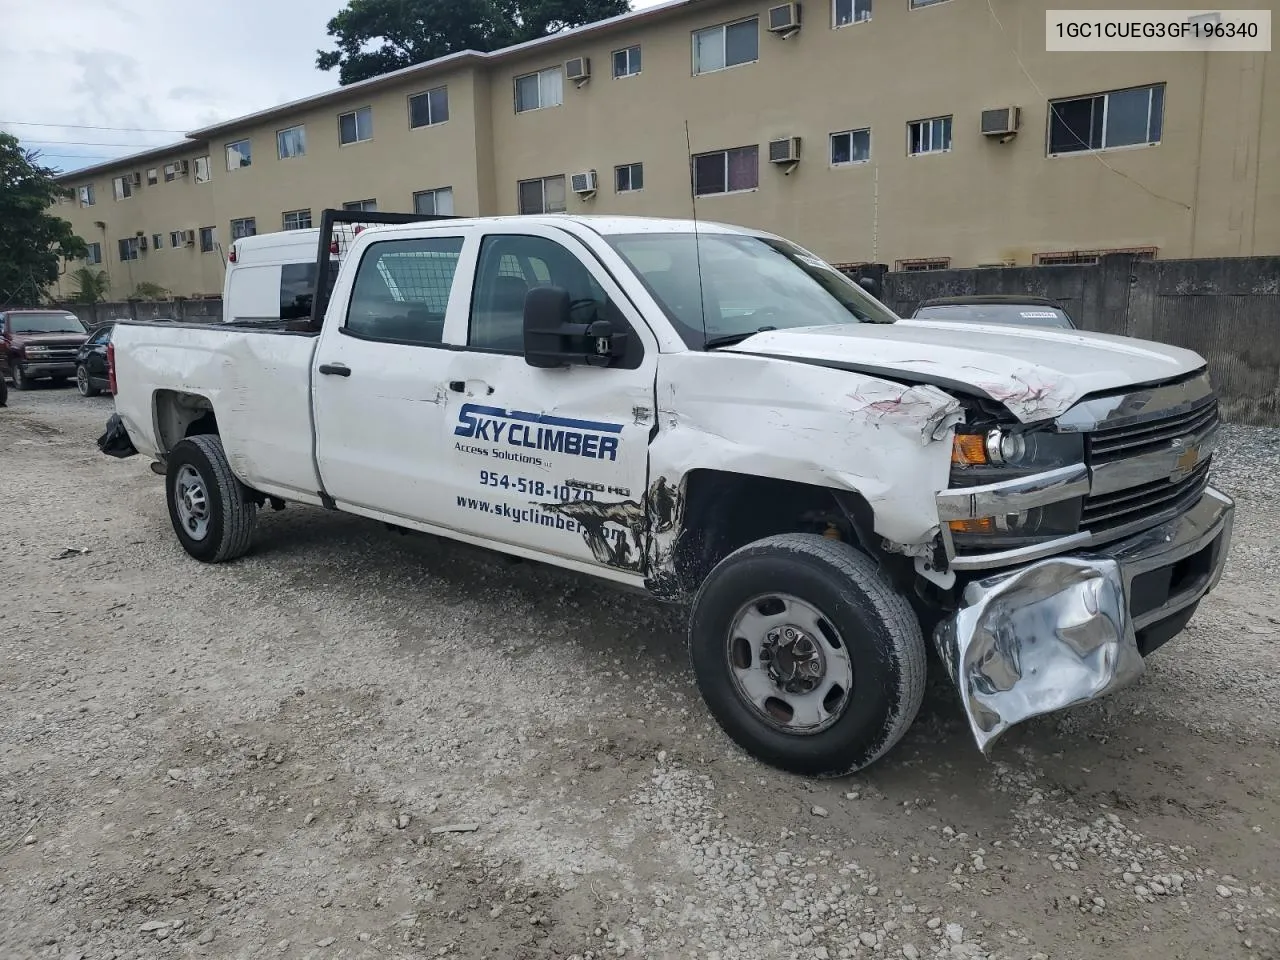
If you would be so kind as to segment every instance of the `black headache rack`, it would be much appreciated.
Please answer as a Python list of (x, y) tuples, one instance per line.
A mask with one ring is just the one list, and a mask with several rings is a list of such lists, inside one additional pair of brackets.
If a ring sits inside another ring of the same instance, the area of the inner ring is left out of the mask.
[(317, 288), (312, 300), (310, 319), (302, 322), (306, 330), (319, 331), (332, 295), (340, 261), (346, 256), (352, 242), (364, 228), (381, 225), (457, 219), (456, 216), (350, 210), (329, 208), (322, 210), (317, 250)]

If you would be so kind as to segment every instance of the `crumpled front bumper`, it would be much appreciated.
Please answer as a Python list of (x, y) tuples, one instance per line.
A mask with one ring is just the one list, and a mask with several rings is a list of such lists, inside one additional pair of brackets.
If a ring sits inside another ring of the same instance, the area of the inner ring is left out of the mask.
[(1049, 558), (972, 582), (964, 589), (961, 608), (938, 625), (933, 638), (959, 693), (977, 745), (985, 754), (1005, 731), (1024, 720), (1102, 697), (1136, 680), (1144, 672), (1144, 655), (1183, 626), (1202, 597), (1218, 583), (1225, 562), (1233, 524), (1234, 504), (1211, 486), (1193, 507), (1173, 520), (1122, 541), (1092, 551)]

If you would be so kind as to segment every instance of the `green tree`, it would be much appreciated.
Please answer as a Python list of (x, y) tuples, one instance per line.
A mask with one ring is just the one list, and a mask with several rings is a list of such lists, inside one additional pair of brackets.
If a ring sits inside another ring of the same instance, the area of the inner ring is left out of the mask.
[(58, 278), (61, 259), (82, 258), (87, 252), (84, 241), (73, 234), (70, 222), (50, 214), (49, 208), (69, 192), (55, 181), (56, 172), (40, 164), (38, 151), (25, 149), (15, 136), (0, 131), (0, 304), (35, 304), (44, 298), (46, 289)]
[(322, 70), (339, 69), (339, 83), (345, 85), (466, 49), (487, 52), (628, 12), (629, 0), (352, 0), (328, 22), (327, 33), (336, 41), (337, 50), (318, 51), (317, 66)]
[(76, 286), (72, 298), (75, 302), (90, 304), (101, 302), (107, 298), (110, 284), (109, 278), (105, 271), (96, 271), (88, 267), (82, 267), (71, 273), (70, 280)]

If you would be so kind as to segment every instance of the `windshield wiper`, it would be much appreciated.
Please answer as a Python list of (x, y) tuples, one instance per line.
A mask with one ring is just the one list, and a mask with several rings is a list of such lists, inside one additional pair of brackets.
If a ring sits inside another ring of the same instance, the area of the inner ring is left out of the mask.
[(766, 325), (754, 330), (709, 337), (705, 340), (704, 349), (713, 349), (718, 347), (735, 345), (758, 333), (775, 330), (776, 326)]

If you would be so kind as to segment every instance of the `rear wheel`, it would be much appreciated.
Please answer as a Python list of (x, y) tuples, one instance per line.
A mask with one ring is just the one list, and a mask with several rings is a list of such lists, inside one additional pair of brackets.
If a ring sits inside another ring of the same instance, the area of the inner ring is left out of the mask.
[(181, 544), (189, 555), (204, 562), (217, 563), (234, 559), (249, 551), (256, 515), (256, 505), (249, 497), (249, 491), (233, 474), (219, 437), (215, 435), (196, 435), (179, 442), (169, 454), (166, 475), (166, 491), (171, 522)]
[(927, 655), (918, 619), (871, 559), (841, 542), (803, 533), (769, 537), (740, 549), (718, 564), (697, 591), (690, 622), (690, 652), (698, 687), (716, 720), (735, 742), (762, 761), (791, 772), (811, 776), (839, 776), (868, 766), (893, 747), (911, 725), (923, 698)]
[(92, 397), (98, 395), (100, 389), (93, 385), (88, 371), (85, 365), (79, 364), (76, 370), (76, 379), (77, 387), (81, 395), (85, 397)]

